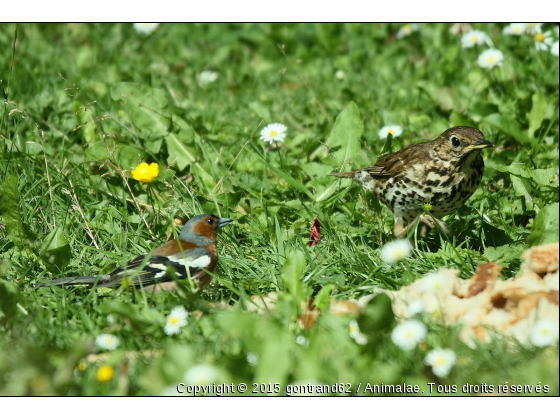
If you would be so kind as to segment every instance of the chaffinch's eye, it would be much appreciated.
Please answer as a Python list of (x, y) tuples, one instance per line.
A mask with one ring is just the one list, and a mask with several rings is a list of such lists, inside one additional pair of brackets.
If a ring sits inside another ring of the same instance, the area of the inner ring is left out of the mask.
[(214, 220), (212, 219), (207, 219), (207, 224), (212, 225), (214, 224)]
[(459, 139), (455, 136), (452, 136), (451, 139), (451, 143), (453, 147), (458, 148), (460, 145), (461, 144)]

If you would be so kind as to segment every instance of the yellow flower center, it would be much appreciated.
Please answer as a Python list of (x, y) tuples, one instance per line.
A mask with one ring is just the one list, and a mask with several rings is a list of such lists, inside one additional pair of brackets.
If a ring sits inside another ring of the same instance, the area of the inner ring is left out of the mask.
[(412, 331), (407, 331), (405, 334), (406, 338), (410, 339), (413, 338), (413, 334)]
[(86, 370), (87, 366), (85, 362), (81, 361), (80, 363), (79, 361), (78, 368), (79, 370), (84, 371)]
[(388, 134), (390, 134), (394, 136), (394, 130), (393, 129), (389, 129), (388, 132)]
[(176, 317), (172, 317), (174, 318), (171, 318), (169, 322), (172, 324), (174, 324), (178, 323), (179, 319)]
[(446, 362), (444, 358), (440, 358), (436, 360), (434, 364), (436, 366), (441, 366), (445, 364)]
[(409, 33), (410, 33), (412, 29), (410, 24), (409, 26), (408, 24), (403, 26), (403, 31), (408, 34)]
[(105, 366), (100, 367), (97, 372), (97, 380), (100, 382), (106, 382), (110, 381), (113, 377), (114, 373), (114, 371), (113, 367), (107, 365), (103, 365)]
[(494, 58), (496, 57), (490, 57), (487, 59), (488, 63), (494, 63), (496, 59)]
[(107, 338), (106, 343), (108, 345), (112, 345), (114, 340), (112, 339), (114, 338)]
[(548, 335), (550, 334), (550, 330), (547, 328), (543, 328), (541, 331), (542, 334), (544, 335)]
[(538, 33), (537, 35), (536, 33), (535, 40), (538, 42), (544, 42), (545, 37), (544, 34), (540, 33)]
[(278, 135), (278, 132), (273, 130), (273, 131), (270, 132), (270, 137), (274, 137)]
[(518, 34), (522, 32), (522, 29), (520, 27), (516, 27), (513, 29), (514, 33), (517, 33)]
[(397, 250), (395, 253), (395, 257), (399, 259), (400, 259), (404, 258), (404, 254), (401, 250)]
[(472, 35), (471, 40), (476, 43), (477, 41), (478, 43), (478, 36), (473, 36)]

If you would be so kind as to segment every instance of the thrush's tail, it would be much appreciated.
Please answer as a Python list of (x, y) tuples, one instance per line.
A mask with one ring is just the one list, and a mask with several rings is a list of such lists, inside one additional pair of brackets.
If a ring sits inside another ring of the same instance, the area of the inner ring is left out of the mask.
[(335, 176), (341, 178), (354, 178), (355, 174), (355, 172), (332, 172), (334, 173), (330, 173), (329, 176)]
[(85, 285), (91, 288), (95, 283), (98, 278), (101, 283), (101, 281), (108, 280), (110, 276), (106, 275), (101, 275), (99, 276), (81, 276), (62, 278), (46, 282), (37, 283), (34, 287), (46, 287), (52, 285), (60, 286), (63, 285)]

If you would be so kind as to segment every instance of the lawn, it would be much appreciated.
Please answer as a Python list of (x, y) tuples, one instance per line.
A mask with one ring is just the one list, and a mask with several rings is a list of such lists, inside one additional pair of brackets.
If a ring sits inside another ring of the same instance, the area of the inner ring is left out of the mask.
[[(459, 339), (459, 328), (425, 312), (414, 318), (426, 328), (425, 337), (409, 351), (396, 344), (391, 335), (400, 321), (384, 294), (369, 301), (358, 313), (334, 314), (333, 301), (356, 302), (380, 288), (395, 291), (442, 267), (458, 270), (460, 278), (470, 279), (479, 265), (493, 260), (503, 267), (503, 280), (519, 274), (523, 252), (532, 246), (558, 242), (559, 94), (558, 26), (523, 26), (519, 35), (507, 24), (478, 24), (480, 46), (462, 39), (466, 25), (432, 24), (165, 24), (155, 27), (125, 24), (5, 24), (0, 27), (0, 88), (4, 98), (0, 113), (0, 395), (177, 395), (176, 384), (234, 384), (238, 395), (302, 393), (293, 385), (314, 384), (329, 394), (379, 395), (398, 392), (392, 388), (363, 393), (366, 384), (417, 385), (416, 394), (441, 395), (456, 385), (456, 394), (477, 394), (484, 391), (461, 388), (466, 384), (512, 384), (549, 386), (546, 395), (559, 395), (558, 338), (550, 345), (525, 344), (495, 330), (490, 341), (468, 346)], [(466, 125), (479, 128), (496, 147), (482, 151), (486, 167), (480, 187), (462, 208), (445, 218), (451, 234), (411, 232), (412, 255), (390, 265), (380, 257), (381, 248), (392, 241), (393, 214), (357, 184), (328, 176), (329, 172), (371, 166), (379, 155), (436, 137), (449, 127)], [(36, 283), (69, 276), (104, 274), (165, 242), (190, 217), (206, 212), (235, 220), (219, 233), (220, 263), (210, 286), (201, 292), (189, 281), (182, 282), (177, 292), (155, 294), (132, 288), (34, 287)], [(440, 348), (451, 350), (456, 360), (443, 375), (427, 364), (429, 351)], [(159, 175), (150, 183), (136, 181), (130, 172), (142, 162), (159, 164)], [(287, 126), (285, 141), (268, 143), (260, 139), (261, 130), (273, 122)], [(171, 311), (180, 306), (189, 313), (174, 312), (186, 324), (171, 335), (165, 331)], [(402, 127), (399, 137), (380, 138), (379, 130), (392, 124)], [(310, 247), (310, 235), (315, 218), (321, 238)], [(504, 55), (489, 61), (481, 54), (495, 48)], [(242, 382), (249, 387), (243, 394), (236, 386)], [(225, 393), (211, 386), (206, 393)]]

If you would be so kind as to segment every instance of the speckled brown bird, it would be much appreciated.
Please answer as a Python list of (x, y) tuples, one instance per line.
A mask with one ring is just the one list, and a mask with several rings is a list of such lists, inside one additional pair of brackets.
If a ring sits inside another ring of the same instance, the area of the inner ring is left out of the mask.
[(101, 274), (97, 276), (85, 276), (71, 277), (53, 280), (49, 283), (39, 283), (38, 286), (44, 287), (50, 285), (82, 285), (104, 287), (120, 287), (126, 278), (132, 285), (142, 285), (148, 292), (155, 288), (157, 292), (166, 289), (173, 289), (177, 287), (176, 279), (184, 280), (190, 277), (202, 290), (210, 283), (218, 262), (218, 252), (215, 244), (219, 230), (231, 222), (231, 219), (222, 218), (209, 214), (203, 214), (191, 218), (185, 225), (181, 231), (178, 240), (173, 239), (156, 248), (149, 254), (144, 254), (135, 258), (122, 267), (118, 268), (109, 274)]
[(430, 216), (424, 214), (426, 206), (435, 218), (440, 218), (451, 213), (463, 205), (478, 187), (483, 174), (484, 166), (481, 150), (490, 147), (494, 147), (493, 143), (485, 139), (482, 132), (472, 127), (460, 126), (448, 129), (435, 140), (411, 145), (397, 152), (384, 157), (373, 166), (351, 172), (331, 173), (330, 175), (343, 178), (352, 178), (361, 184), (363, 188), (373, 193), (394, 212), (394, 234), (398, 237), (404, 237), (414, 228), (419, 218), (421, 222), (432, 228), (439, 224), (446, 231), (444, 223), (435, 220)]

